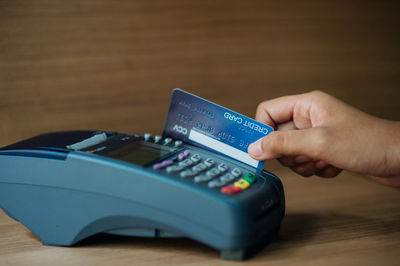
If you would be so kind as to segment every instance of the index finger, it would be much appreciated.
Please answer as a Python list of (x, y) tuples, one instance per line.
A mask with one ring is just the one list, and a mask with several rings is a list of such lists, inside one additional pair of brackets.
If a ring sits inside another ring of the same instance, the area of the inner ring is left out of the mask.
[(285, 96), (262, 102), (258, 105), (255, 119), (260, 122), (264, 123), (273, 127), (276, 128), (278, 124), (284, 123), (292, 120), (295, 112), (296, 105), (303, 99), (305, 94), (301, 94), (297, 95)]

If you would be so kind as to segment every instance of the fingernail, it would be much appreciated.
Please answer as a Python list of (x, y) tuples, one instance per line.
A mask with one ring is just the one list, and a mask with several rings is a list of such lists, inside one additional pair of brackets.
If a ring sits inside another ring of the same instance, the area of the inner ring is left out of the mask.
[(311, 161), (311, 160), (312, 159), (307, 156), (303, 155), (299, 155), (295, 157), (295, 162), (298, 163), (305, 163)]
[(324, 161), (320, 160), (315, 163), (315, 167), (320, 170), (321, 170), (327, 167), (329, 164)]
[(250, 154), (255, 157), (259, 157), (263, 154), (262, 147), (261, 142), (262, 144), (262, 139), (260, 139), (255, 142), (249, 145), (248, 150), (249, 154)]

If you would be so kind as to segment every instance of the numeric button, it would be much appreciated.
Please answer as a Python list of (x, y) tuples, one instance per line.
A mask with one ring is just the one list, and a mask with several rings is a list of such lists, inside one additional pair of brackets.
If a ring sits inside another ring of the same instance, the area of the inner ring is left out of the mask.
[(234, 180), (235, 178), (234, 176), (228, 173), (226, 174), (221, 177), (220, 178), (221, 181), (225, 183), (228, 183)]
[(175, 172), (179, 172), (183, 170), (183, 167), (182, 167), (178, 165), (174, 165), (167, 167), (166, 170), (168, 173)]
[(215, 161), (213, 159), (209, 158), (207, 158), (203, 163), (209, 168), (213, 167), (215, 165)]
[(217, 177), (220, 173), (220, 172), (217, 168), (214, 168), (210, 169), (210, 170), (206, 172), (206, 175), (212, 178)]
[(213, 180), (209, 182), (208, 183), (208, 187), (211, 188), (221, 187), (225, 185), (225, 183), (218, 179), (214, 180)]
[(191, 170), (186, 170), (180, 173), (181, 178), (182, 177), (192, 177), (197, 175), (197, 173)]
[(238, 168), (234, 168), (231, 172), (232, 175), (236, 178), (240, 177), (242, 173), (242, 171)]
[(223, 173), (227, 171), (228, 171), (228, 165), (225, 163), (220, 163), (218, 166), (218, 170), (222, 172)]
[(190, 159), (186, 159), (184, 160), (180, 162), (179, 161), (179, 166), (183, 167), (184, 168), (191, 166), (193, 163)]
[(200, 163), (192, 167), (192, 171), (194, 171), (198, 173), (205, 171), (207, 168), (203, 163)]
[(197, 183), (202, 182), (206, 182), (212, 180), (212, 179), (211, 177), (202, 175), (203, 176), (196, 176), (194, 179), (195, 182)]
[(190, 159), (195, 163), (197, 163), (201, 161), (201, 156), (198, 154), (193, 154)]

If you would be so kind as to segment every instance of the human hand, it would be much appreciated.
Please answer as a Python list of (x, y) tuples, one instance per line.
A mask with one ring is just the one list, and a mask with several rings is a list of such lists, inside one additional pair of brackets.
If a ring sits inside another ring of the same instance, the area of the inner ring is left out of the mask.
[(325, 93), (318, 91), (308, 93), (283, 97), (263, 102), (257, 107), (256, 120), (274, 127), (276, 131), (250, 145), (248, 150), (250, 155), (257, 160), (263, 160), (276, 158), (285, 166), (304, 176), (318, 175), (324, 177), (333, 177), (337, 175), (344, 169), (368, 175), (375, 180), (386, 185), (400, 186), (400, 122), (390, 121), (371, 116)]

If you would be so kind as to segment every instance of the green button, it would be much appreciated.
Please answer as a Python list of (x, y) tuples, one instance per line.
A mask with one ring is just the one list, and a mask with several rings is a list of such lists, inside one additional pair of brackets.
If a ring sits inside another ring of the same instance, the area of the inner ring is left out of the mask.
[(252, 173), (247, 173), (244, 177), (244, 178), (249, 184), (253, 184), (254, 183), (256, 178), (255, 175), (251, 174)]

